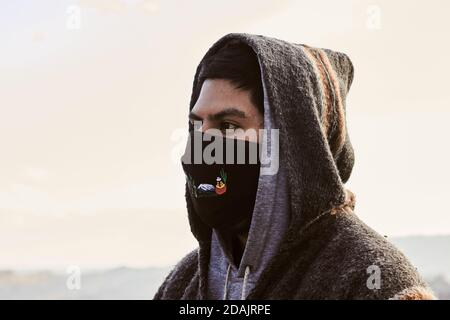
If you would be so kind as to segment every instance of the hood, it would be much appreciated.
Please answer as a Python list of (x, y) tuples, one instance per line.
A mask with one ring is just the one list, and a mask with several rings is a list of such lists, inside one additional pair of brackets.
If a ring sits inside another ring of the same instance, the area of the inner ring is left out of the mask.
[[(254, 213), (258, 212), (258, 218), (253, 217), (252, 224), (247, 245), (252, 237), (252, 229), (259, 230), (261, 226), (255, 226), (254, 219), (266, 221), (271, 214), (270, 221), (280, 228), (268, 229), (269, 234), (264, 237), (267, 241), (253, 241), (252, 248), (245, 248), (240, 270), (237, 270), (237, 276), (244, 274), (243, 290), (248, 279), (249, 270), (245, 262), (245, 255), (256, 256), (267, 251), (266, 245), (280, 243), (274, 250), (288, 250), (301, 230), (323, 213), (345, 205), (350, 199), (343, 185), (350, 177), (354, 161), (353, 150), (349, 139), (345, 116), (345, 99), (353, 79), (353, 67), (351, 61), (345, 54), (325, 49), (320, 49), (260, 35), (241, 33), (230, 33), (218, 40), (206, 53), (196, 70), (190, 104), (190, 110), (195, 105), (200, 93), (199, 73), (205, 60), (230, 42), (238, 42), (250, 46), (256, 54), (260, 64), (265, 104), (264, 125), (279, 130), (279, 149), (280, 169), (277, 175), (270, 180), (264, 175), (260, 178)], [(192, 233), (199, 242), (200, 294), (205, 298), (212, 240), (216, 239), (212, 230), (200, 220), (194, 210), (187, 187), (186, 196), (189, 221)], [(263, 196), (274, 185), (280, 188), (282, 195), (274, 195), (279, 203), (272, 207), (283, 207), (281, 215), (274, 215), (275, 210), (260, 210), (267, 207), (260, 202), (267, 201)], [(263, 265), (258, 264), (257, 268), (259, 275), (264, 271)], [(228, 282), (230, 270), (229, 267), (225, 276)], [(276, 252), (269, 257), (265, 256), (265, 260), (273, 258)]]

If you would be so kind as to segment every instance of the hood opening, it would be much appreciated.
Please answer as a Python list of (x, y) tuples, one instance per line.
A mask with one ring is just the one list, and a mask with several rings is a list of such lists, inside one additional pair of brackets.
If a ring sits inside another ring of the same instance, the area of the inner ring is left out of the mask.
[[(246, 44), (252, 48), (258, 57), (263, 75), (263, 79), (274, 120), (274, 127), (280, 129), (280, 156), (285, 157), (290, 190), (292, 190), (291, 207), (293, 214), (293, 223), (298, 224), (292, 229), (297, 229), (323, 212), (338, 206), (347, 201), (343, 184), (350, 176), (355, 156), (346, 129), (343, 135), (342, 130), (346, 128), (345, 113), (345, 99), (353, 78), (353, 67), (349, 58), (344, 54), (325, 49), (318, 49), (265, 36), (242, 33), (230, 33), (218, 40), (207, 52), (198, 66), (195, 74), (190, 104), (190, 110), (194, 106), (201, 90), (198, 77), (203, 62), (218, 51), (227, 43), (232, 41)], [(212, 230), (203, 224), (192, 213), (188, 213), (192, 232), (200, 242), (210, 239)], [(332, 88), (334, 105), (326, 103), (327, 88)], [(189, 194), (186, 195), (188, 211), (192, 211)], [(301, 218), (295, 219), (295, 212), (302, 212)], [(329, 79), (324, 79), (320, 70), (325, 71)], [(340, 147), (333, 146), (334, 141), (340, 141)], [(329, 139), (337, 134), (341, 139)], [(339, 150), (338, 154), (333, 154), (333, 150)], [(295, 192), (299, 188), (302, 192)], [(325, 119), (329, 124), (324, 124)]]

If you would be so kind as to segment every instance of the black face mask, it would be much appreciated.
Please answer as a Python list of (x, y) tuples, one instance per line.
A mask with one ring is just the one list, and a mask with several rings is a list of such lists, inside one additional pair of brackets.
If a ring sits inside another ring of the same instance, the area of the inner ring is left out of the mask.
[(260, 168), (259, 151), (258, 143), (212, 135), (192, 130), (190, 134), (185, 153), (182, 158), (182, 165), (186, 176), (188, 188), (195, 212), (203, 222), (212, 228), (227, 231), (237, 231), (249, 228), (255, 202)]

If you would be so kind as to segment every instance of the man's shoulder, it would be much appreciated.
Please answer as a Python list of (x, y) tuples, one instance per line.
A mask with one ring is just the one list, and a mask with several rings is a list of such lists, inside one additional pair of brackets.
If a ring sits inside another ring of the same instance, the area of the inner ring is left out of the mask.
[(198, 247), (193, 250), (187, 254), (175, 265), (174, 270), (177, 270), (177, 272), (183, 272), (189, 270), (193, 268), (197, 269), (199, 247), (198, 249)]
[(198, 261), (198, 247), (184, 256), (174, 267), (167, 276), (155, 295), (153, 299), (177, 299), (177, 296), (182, 294), (184, 289), (185, 289), (197, 271)]
[(334, 266), (334, 270), (339, 274), (339, 279), (350, 286), (352, 294), (357, 297), (383, 299), (390, 298), (399, 293), (410, 288), (427, 288), (426, 284), (418, 273), (416, 269), (404, 254), (389, 241), (386, 236), (382, 236), (367, 225), (353, 213), (349, 214), (342, 214), (334, 218), (335, 222), (334, 232), (322, 255), (325, 263)]
[(351, 214), (343, 214), (336, 218), (336, 225), (335, 232), (332, 238), (332, 242), (346, 249), (345, 251), (347, 254), (343, 255), (361, 261), (363, 257), (368, 262), (375, 264), (404, 263), (410, 266), (410, 263), (404, 254), (393, 244), (389, 241), (387, 236), (383, 236), (379, 233), (370, 227), (361, 220), (353, 213)]

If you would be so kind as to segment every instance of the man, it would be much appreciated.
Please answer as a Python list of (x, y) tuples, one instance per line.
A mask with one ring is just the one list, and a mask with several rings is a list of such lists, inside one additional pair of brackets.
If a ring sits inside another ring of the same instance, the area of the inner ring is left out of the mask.
[[(363, 223), (354, 213), (354, 195), (343, 187), (351, 175), (354, 159), (353, 150), (347, 133), (345, 117), (345, 98), (353, 79), (353, 66), (345, 54), (257, 35), (245, 34), (228, 34), (217, 41), (208, 51), (198, 66), (194, 80), (190, 106), (190, 126), (191, 138), (212, 129), (225, 134), (225, 140), (244, 141), (247, 152), (255, 143), (260, 150), (262, 142), (260, 135), (249, 137), (241, 133), (247, 130), (279, 130), (279, 152), (274, 160), (276, 170), (263, 174), (264, 166), (260, 158), (253, 164), (232, 165), (182, 162), (187, 177), (186, 198), (191, 229), (200, 246), (181, 260), (170, 273), (155, 295), (154, 299), (434, 299), (433, 294), (404, 255), (378, 234)], [(217, 174), (217, 186), (210, 182)], [(201, 150), (208, 148), (207, 143), (202, 145)], [(277, 144), (274, 138), (270, 143)]]

